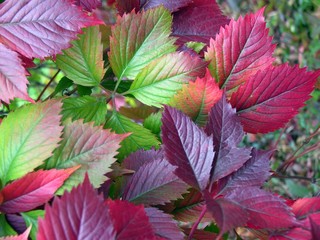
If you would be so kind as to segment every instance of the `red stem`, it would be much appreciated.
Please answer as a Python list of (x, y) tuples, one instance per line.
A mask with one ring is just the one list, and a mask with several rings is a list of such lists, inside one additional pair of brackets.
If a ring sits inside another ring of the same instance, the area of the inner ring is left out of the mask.
[(192, 228), (188, 237), (188, 240), (192, 240), (192, 237), (198, 226), (205, 214), (207, 210), (207, 208), (205, 204), (200, 215), (199, 216), (199, 217), (192, 227)]
[(38, 97), (36, 101), (38, 102), (41, 98), (46, 90), (54, 80), (59, 73), (60, 72), (60, 68), (54, 75), (54, 76), (51, 77), (50, 81), (46, 85)]

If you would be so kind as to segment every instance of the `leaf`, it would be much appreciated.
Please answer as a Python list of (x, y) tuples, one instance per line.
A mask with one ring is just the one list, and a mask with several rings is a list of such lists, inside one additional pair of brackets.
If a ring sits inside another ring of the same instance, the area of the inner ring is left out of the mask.
[(163, 205), (166, 203), (179, 198), (183, 198), (181, 194), (187, 192), (188, 186), (182, 181), (174, 174), (175, 167), (170, 164), (164, 159), (159, 159), (148, 162), (140, 167), (134, 174), (126, 186), (123, 194), (122, 199), (130, 201), (136, 204), (153, 205)]
[(64, 76), (65, 77), (62, 77), (55, 88), (54, 93), (53, 91), (52, 95), (56, 95), (61, 92), (63, 96), (63, 91), (64, 91), (73, 85), (73, 82), (68, 78)]
[(248, 79), (246, 83), (238, 89), (238, 91), (232, 95), (230, 102), (237, 110), (237, 113), (240, 118), (241, 122), (244, 127), (244, 131), (252, 133), (267, 133), (278, 129), (282, 127), (298, 113), (298, 109), (302, 107), (305, 101), (310, 98), (310, 94), (314, 87), (315, 82), (318, 76), (320, 76), (320, 71), (310, 72), (306, 72), (306, 68), (301, 69), (297, 66), (293, 67), (289, 67), (286, 63), (277, 67), (270, 66), (264, 70), (259, 72), (254, 76)]
[(206, 63), (201, 60), (198, 56), (193, 56), (185, 52), (175, 52), (164, 56), (153, 61), (142, 70), (137, 76), (127, 93), (134, 95), (137, 99), (147, 105), (160, 107), (164, 104), (169, 103), (170, 99), (176, 94), (176, 92), (182, 88), (182, 84), (193, 80), (198, 76), (204, 75), (205, 71)]
[(100, 125), (105, 122), (105, 117), (107, 110), (106, 98), (104, 97), (82, 96), (84, 97), (71, 98), (67, 98), (63, 100), (62, 114), (63, 114), (62, 120), (64, 121), (68, 118), (71, 118), (74, 122), (74, 120), (83, 119), (84, 123), (89, 122), (94, 122), (95, 127), (96, 126)]
[(220, 28), (229, 23), (229, 19), (223, 15), (216, 1), (212, 0), (195, 0), (190, 2), (186, 7), (182, 8), (174, 14), (173, 23), (173, 36), (179, 37), (178, 42), (182, 46), (185, 42), (192, 41), (203, 42), (209, 44), (210, 38), (215, 38), (215, 35), (219, 32)]
[(247, 223), (251, 228), (272, 229), (289, 228), (297, 225), (294, 217), (289, 208), (285, 204), (282, 199), (270, 193), (260, 189), (256, 187), (248, 187), (246, 188), (239, 188), (233, 191), (228, 193), (225, 197), (227, 199), (237, 203), (243, 208), (244, 208), (249, 215), (249, 219)]
[(320, 197), (314, 197), (310, 198), (306, 198), (298, 199), (291, 205), (292, 211), (298, 219), (302, 219), (308, 217), (308, 215), (315, 213), (320, 213)]
[(38, 231), (38, 217), (43, 218), (45, 213), (44, 210), (36, 210), (28, 212), (24, 213), (21, 213), (21, 214), (25, 221), (27, 226), (31, 226), (31, 229), (30, 236), (32, 240), (36, 240), (36, 236)]
[(154, 231), (157, 236), (166, 239), (175, 240), (184, 239), (184, 235), (179, 228), (176, 221), (174, 221), (170, 215), (164, 213), (156, 208), (145, 208), (145, 211), (148, 217)]
[(11, 100), (17, 97), (31, 102), (35, 102), (28, 96), (27, 90), (28, 79), (25, 76), (26, 71), (24, 67), (22, 66), (22, 62), (17, 53), (9, 49), (0, 43), (0, 101), (4, 101), (4, 102), (9, 104)]
[(172, 20), (170, 12), (163, 7), (158, 8), (152, 9), (140, 13), (136, 13), (133, 11), (129, 14), (125, 14), (121, 17), (118, 17), (116, 24), (112, 28), (112, 35), (110, 41), (109, 61), (113, 71), (119, 80), (125, 77), (129, 79), (134, 79), (141, 70), (153, 60), (162, 56), (167, 53), (174, 52), (176, 48), (173, 44), (175, 39), (169, 38)]
[(11, 225), (7, 222), (6, 217), (6, 215), (2, 214), (0, 214), (0, 237), (6, 236), (15, 235), (16, 233), (13, 229)]
[(52, 155), (52, 151), (58, 146), (62, 129), (60, 125), (60, 116), (58, 115), (61, 110), (61, 102), (56, 100), (50, 100), (43, 103), (39, 103), (32, 105), (28, 105), (10, 113), (3, 121), (0, 126), (0, 176), (3, 186), (9, 181), (19, 178), (31, 171), (42, 164), (44, 160)]
[(120, 114), (124, 115), (124, 116), (134, 120), (142, 120), (146, 118), (157, 109), (144, 105), (143, 105), (132, 108), (133, 107), (120, 107), (119, 112)]
[(309, 219), (311, 227), (312, 238), (315, 239), (317, 239), (320, 235), (320, 218), (316, 219), (310, 216)]
[(272, 42), (272, 38), (268, 36), (268, 30), (263, 15), (264, 7), (254, 14), (249, 14), (244, 17), (239, 17), (238, 21), (231, 20), (229, 24), (224, 28), (222, 28), (216, 38), (210, 41), (210, 45), (205, 54), (205, 60), (210, 61), (209, 68), (211, 73), (221, 88), (226, 88), (226, 90), (232, 92), (259, 70), (270, 65), (275, 60), (272, 56), (275, 46)]
[(101, 34), (99, 30), (99, 26), (93, 26), (83, 29), (83, 34), (80, 35), (78, 39), (72, 42), (72, 47), (65, 50), (63, 50), (63, 54), (57, 55), (56, 59), (56, 63), (59, 68), (63, 71), (68, 78), (72, 80), (77, 84), (84, 86), (98, 86), (105, 73), (103, 58), (103, 49), (101, 41)]
[(74, 0), (74, 4), (78, 5), (79, 6), (85, 10), (89, 12), (90, 12), (94, 9), (96, 9), (96, 8), (101, 6), (101, 0)]
[(90, 17), (83, 12), (76, 6), (72, 5), (72, 1), (56, 0), (58, 1), (46, 0), (35, 0), (31, 1), (27, 0), (16, 1), (12, 0), (8, 0), (0, 5), (0, 41), (12, 49), (18, 52), (28, 58), (42, 58), (60, 53), (62, 49), (67, 48), (71, 46), (70, 41), (76, 38), (77, 34), (81, 32), (81, 28), (99, 24), (103, 24), (103, 22), (94, 17)]
[(158, 147), (160, 143), (154, 135), (147, 129), (133, 122), (128, 118), (114, 111), (111, 116), (107, 121), (104, 128), (109, 128), (113, 130), (118, 134), (127, 133), (131, 133), (121, 144), (121, 148), (119, 149), (119, 153), (117, 156), (118, 160), (122, 160), (126, 157), (131, 153), (139, 149), (143, 149), (147, 150), (153, 147)]
[(153, 113), (144, 120), (143, 125), (146, 128), (150, 130), (153, 134), (158, 135), (159, 135), (161, 131), (162, 121), (161, 123), (162, 113), (160, 112), (156, 112), (158, 113)]
[(115, 239), (114, 228), (110, 218), (108, 209), (103, 202), (103, 198), (96, 193), (89, 181), (88, 177), (86, 177), (83, 183), (69, 192), (65, 192), (61, 198), (55, 198), (51, 207), (46, 203), (45, 210), (45, 218), (39, 220), (39, 229), (37, 237), (38, 240), (65, 239), (94, 239), (98, 237), (101, 239)]
[(184, 85), (180, 91), (170, 100), (170, 105), (180, 110), (193, 119), (197, 123), (202, 126), (206, 123), (208, 116), (210, 110), (214, 105), (222, 96), (222, 92), (211, 76), (209, 71), (207, 69), (206, 75), (202, 78), (197, 78), (195, 82), (190, 82), (188, 85)]
[(162, 118), (162, 137), (164, 146), (165, 156), (172, 165), (177, 166), (175, 171), (176, 175), (190, 185), (200, 190), (204, 190), (207, 186), (210, 175), (211, 168), (214, 155), (212, 139), (211, 137), (206, 136), (206, 134), (186, 116), (176, 109), (166, 106)]
[[(193, 240), (209, 240), (216, 239), (218, 235), (215, 233), (210, 232), (203, 230), (196, 229), (193, 234), (192, 237)], [(183, 230), (186, 235), (189, 235), (191, 231), (191, 228), (185, 228), (184, 226)]]
[(154, 239), (155, 235), (151, 225), (144, 209), (143, 205), (136, 206), (133, 204), (126, 201), (114, 200), (116, 201), (108, 200), (107, 199), (106, 203), (109, 209), (110, 216), (113, 222), (117, 240), (130, 239), (134, 240), (143, 239)]
[(44, 171), (46, 170), (41, 170), (34, 172), (30, 173), (19, 179), (7, 185), (2, 189), (0, 193), (4, 199), (0, 206), (0, 211), (4, 213), (13, 213), (24, 212), (29, 211), (37, 207), (42, 205), (51, 199), (58, 188), (62, 186), (63, 182), (79, 167), (63, 170), (55, 170), (55, 169)]
[(145, 3), (143, 6), (144, 9), (149, 9), (161, 6), (162, 5), (166, 8), (170, 10), (170, 12), (175, 12), (179, 10), (181, 8), (186, 6), (192, 2), (192, 0), (147, 0), (149, 1), (145, 1)]
[(209, 119), (207, 124), (205, 128), (205, 132), (209, 135), (213, 136), (214, 149), (216, 153), (213, 163), (214, 165), (213, 173), (211, 178), (211, 182), (214, 182), (224, 177), (225, 177), (239, 169), (250, 157), (250, 149), (238, 148), (237, 146), (241, 141), (244, 135), (243, 129), (237, 116), (234, 109), (232, 109), (231, 105), (227, 103), (225, 93), (221, 98), (215, 105), (211, 110), (209, 114)]
[(30, 227), (25, 230), (26, 231), (21, 234), (17, 236), (11, 236), (0, 238), (2, 240), (28, 240), (29, 232), (30, 234), (31, 227)]
[[(82, 165), (65, 183), (62, 188), (69, 190), (74, 186), (75, 186), (83, 181), (86, 172), (87, 172), (94, 187), (97, 188), (107, 179), (105, 175), (106, 173), (111, 171), (110, 167), (112, 163), (116, 161), (115, 156), (122, 140), (127, 136), (125, 135), (118, 135), (100, 127), (93, 126), (93, 123), (83, 123), (79, 120), (66, 124), (64, 131), (63, 139), (58, 148), (54, 151), (54, 155), (47, 161), (46, 166), (47, 169), (55, 168), (60, 169), (64, 169), (78, 165)], [(62, 194), (62, 189), (60, 189), (59, 194)]]
[(140, 0), (115, 0), (116, 4), (118, 10), (120, 15), (124, 15), (122, 14), (130, 12), (134, 9), (137, 11), (141, 10), (140, 9)]
[(310, 231), (302, 229), (303, 228), (294, 228), (292, 229), (278, 233), (272, 234), (270, 238), (268, 239), (273, 240), (296, 240), (294, 239), (312, 240), (311, 234)]

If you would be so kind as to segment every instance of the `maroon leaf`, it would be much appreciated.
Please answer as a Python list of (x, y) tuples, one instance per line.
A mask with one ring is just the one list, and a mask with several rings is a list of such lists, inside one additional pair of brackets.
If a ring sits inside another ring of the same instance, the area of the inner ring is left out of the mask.
[[(25, 75), (26, 74), (25, 69), (22, 65), (22, 62), (17, 53), (9, 49), (0, 43), (0, 101), (5, 101), (3, 102), (8, 103), (16, 97), (32, 102), (34, 102), (28, 95), (27, 91), (27, 87), (28, 81)], [(1, 43), (1, 38), (0, 41)]]
[(154, 231), (157, 236), (162, 237), (166, 239), (176, 240), (180, 239), (184, 239), (184, 235), (179, 228), (176, 221), (174, 221), (170, 215), (166, 214), (159, 210), (155, 208), (146, 208), (145, 211), (148, 217)]
[(191, 2), (191, 3), (174, 14), (173, 25), (173, 35), (179, 37), (178, 43), (182, 45), (184, 43), (190, 41), (194, 41), (203, 42), (209, 44), (210, 38), (214, 38), (219, 29), (229, 23), (229, 19), (223, 15), (218, 5), (215, 0), (195, 0)]
[(318, 76), (320, 76), (320, 71), (311, 72), (307, 72), (306, 68), (301, 69), (297, 66), (291, 67), (286, 64), (284, 64), (277, 67), (271, 66), (259, 72), (254, 76), (248, 79), (246, 83), (239, 88), (237, 92), (233, 94), (230, 101), (233, 107), (235, 107), (246, 132), (255, 133), (264, 133), (273, 131), (282, 127), (294, 116), (298, 113), (299, 108), (303, 106), (305, 101), (309, 99), (315, 83)]
[(123, 198), (124, 200), (128, 200), (137, 204), (153, 205), (164, 204), (169, 201), (179, 199), (177, 198), (182, 198), (181, 194), (186, 193), (188, 186), (175, 175), (174, 171), (176, 168), (163, 159), (158, 159), (145, 164), (139, 168), (139, 169), (133, 176), (127, 185), (124, 191)]
[(226, 193), (228, 191), (234, 190), (238, 188), (253, 187), (261, 187), (264, 183), (270, 176), (270, 157), (273, 151), (260, 151), (253, 148), (251, 152), (251, 157), (239, 170), (235, 172), (231, 175), (227, 177), (222, 179), (219, 183), (221, 186), (220, 194)]
[(249, 215), (249, 219), (247, 223), (249, 227), (256, 228), (264, 228), (271, 229), (288, 228), (297, 225), (296, 221), (292, 213), (283, 200), (276, 196), (268, 192), (262, 190), (256, 187), (249, 187), (247, 188), (239, 188), (235, 190), (228, 193), (225, 197), (229, 200), (235, 202), (241, 206), (247, 211)]
[[(116, 0), (116, 5), (120, 15), (123, 15), (125, 13), (130, 13), (134, 8), (136, 12), (140, 10), (140, 0)], [(143, 0), (141, 1), (145, 1), (147, 0)]]
[(79, 6), (85, 10), (89, 12), (92, 12), (93, 9), (97, 9), (96, 8), (101, 6), (101, 0), (74, 0), (74, 4)]
[(31, 230), (31, 226), (25, 230), (25, 232), (17, 236), (11, 236), (0, 238), (2, 240), (28, 240), (28, 237)]
[(72, 4), (72, 0), (58, 0), (54, 1), (50, 0), (22, 0), (18, 1), (12, 0), (7, 0), (0, 5), (0, 41), (14, 50), (29, 58), (37, 57), (42, 58), (60, 53), (62, 49), (67, 48), (71, 46), (70, 41), (76, 38), (78, 33), (81, 33), (81, 28), (99, 24), (103, 24), (103, 22), (94, 17), (90, 17), (80, 10), (80, 8)]
[(309, 219), (311, 227), (312, 238), (315, 239), (319, 238), (320, 236), (320, 218), (319, 216), (316, 220), (315, 217), (310, 216)]
[(250, 157), (250, 149), (237, 148), (237, 146), (243, 138), (244, 134), (242, 127), (234, 109), (233, 110), (231, 106), (226, 100), (225, 93), (211, 110), (209, 114), (209, 119), (205, 129), (205, 131), (208, 135), (212, 134), (213, 138), (214, 149), (216, 153), (215, 157), (213, 162), (214, 166), (211, 182), (214, 182), (226, 176), (239, 169)]
[(179, 177), (187, 183), (196, 188), (202, 190), (206, 188), (209, 180), (212, 163), (214, 156), (212, 138), (207, 136), (199, 127), (192, 122), (190, 118), (185, 115), (181, 112), (173, 108), (166, 106), (162, 118), (163, 125), (162, 126), (162, 135), (165, 153), (166, 157), (171, 164), (178, 167), (175, 171), (178, 177)]
[(71, 193), (67, 192), (60, 198), (55, 198), (51, 207), (46, 204), (45, 211), (45, 218), (39, 220), (39, 227), (37, 239), (41, 240), (60, 239), (93, 239), (98, 236), (101, 239), (115, 239), (114, 229), (110, 218), (108, 209), (103, 202), (103, 198), (97, 194), (91, 185), (87, 176), (86, 175), (84, 182), (76, 188), (72, 189)]
[(136, 206), (133, 204), (126, 201), (114, 200), (116, 201), (108, 200), (107, 199), (106, 203), (109, 208), (110, 216), (113, 222), (117, 240), (130, 239), (134, 240), (145, 239), (154, 239), (155, 235), (151, 225), (148, 217), (142, 205)]
[[(208, 240), (217, 239), (217, 234), (210, 232), (202, 230), (196, 229), (193, 234), (192, 237), (193, 240)], [(191, 231), (191, 229), (189, 228), (183, 228), (184, 233), (187, 235), (189, 235)]]
[(58, 170), (54, 169), (50, 170), (39, 170), (39, 171), (30, 173), (19, 179), (7, 185), (2, 189), (0, 193), (4, 198), (3, 202), (0, 206), (0, 211), (4, 213), (13, 213), (29, 211), (45, 203), (50, 200), (57, 189), (62, 186), (63, 183), (78, 167), (68, 169), (64, 170)]
[(254, 75), (260, 68), (269, 66), (275, 60), (272, 56), (275, 47), (272, 43), (272, 38), (268, 36), (268, 30), (263, 15), (264, 7), (255, 14), (250, 14), (242, 18), (241, 16), (237, 21), (231, 20), (230, 23), (226, 27), (221, 29), (220, 32), (215, 39), (210, 41), (210, 46), (205, 54), (205, 58), (210, 61), (209, 68), (213, 76), (219, 84), (221, 88), (226, 88), (227, 91), (233, 91), (246, 81), (249, 77)]
[(193, 2), (192, 0), (147, 0), (149, 1), (145, 1), (145, 3), (143, 6), (144, 9), (148, 9), (160, 6), (161, 4), (172, 12), (175, 12), (179, 10), (180, 8), (185, 7), (189, 4)]

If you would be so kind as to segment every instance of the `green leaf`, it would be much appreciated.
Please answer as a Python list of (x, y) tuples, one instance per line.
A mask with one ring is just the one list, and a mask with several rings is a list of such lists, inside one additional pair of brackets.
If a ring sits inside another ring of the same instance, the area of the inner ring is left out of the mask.
[(81, 96), (91, 95), (92, 91), (92, 88), (94, 87), (88, 87), (80, 85), (77, 85), (77, 91), (80, 97)]
[(39, 217), (43, 218), (44, 216), (45, 211), (43, 210), (35, 210), (33, 211), (27, 212), (21, 213), (21, 214), (24, 219), (27, 226), (27, 227), (32, 226), (31, 231), (29, 237), (31, 237), (32, 240), (36, 240), (36, 236), (38, 229), (38, 219)]
[(74, 81), (77, 84), (85, 86), (98, 86), (105, 73), (103, 58), (103, 48), (101, 42), (101, 34), (99, 31), (99, 26), (93, 26), (83, 29), (83, 34), (79, 35), (79, 39), (72, 42), (73, 47), (63, 50), (63, 54), (59, 54), (56, 59), (56, 63), (61, 70), (65, 73), (67, 77)]
[(44, 160), (51, 156), (53, 151), (58, 145), (63, 128), (60, 125), (60, 120), (61, 102), (56, 100), (50, 100), (43, 103), (39, 103), (25, 106), (9, 114), (7, 118), (5, 118), (0, 126), (0, 179), (2, 180), (2, 184), (5, 185), (8, 181), (17, 179), (30, 172), (42, 164)]
[(51, 94), (54, 96), (59, 93), (72, 86), (73, 84), (72, 80), (68, 79), (70, 78), (64, 77), (59, 81), (59, 82), (56, 87), (53, 93)]
[(154, 134), (158, 136), (161, 136), (158, 134), (160, 134), (162, 122), (161, 120), (162, 116), (162, 112), (156, 112), (158, 113), (154, 113), (147, 117), (143, 123), (143, 126), (148, 129)]
[(172, 17), (170, 12), (163, 7), (159, 7), (137, 13), (133, 11), (129, 14), (124, 14), (122, 17), (118, 17), (116, 24), (112, 28), (112, 35), (110, 39), (110, 45), (109, 60), (113, 71), (119, 80), (125, 77), (129, 79), (134, 79), (142, 68), (148, 64), (153, 60), (165, 54), (176, 51), (176, 46), (174, 45), (175, 39), (168, 37), (171, 33)]
[(153, 61), (140, 72), (126, 94), (132, 94), (140, 101), (147, 105), (159, 107), (163, 104), (167, 104), (176, 93), (176, 92), (182, 88), (182, 84), (196, 79), (197, 76), (203, 76), (205, 72), (205, 68), (207, 64), (202, 61), (198, 56), (191, 56), (190, 54), (183, 52), (174, 52), (176, 53), (171, 53)]
[(143, 149), (147, 150), (152, 148), (150, 147), (158, 147), (160, 143), (154, 135), (147, 129), (138, 124), (133, 122), (128, 118), (114, 111), (111, 116), (106, 123), (104, 127), (109, 128), (113, 130), (117, 133), (131, 133), (121, 144), (121, 148), (119, 149), (119, 153), (116, 157), (120, 160), (122, 160), (131, 153), (139, 149)]
[(94, 187), (98, 188), (101, 184), (107, 180), (105, 174), (111, 171), (109, 166), (117, 160), (114, 157), (117, 153), (118, 148), (120, 147), (120, 143), (127, 135), (120, 135), (113, 133), (108, 130), (101, 127), (95, 127), (92, 122), (88, 123), (84, 123), (80, 120), (72, 122), (68, 122), (65, 127), (63, 135), (63, 139), (58, 148), (54, 151), (54, 155), (46, 162), (46, 169), (50, 169), (55, 168), (60, 169), (64, 169), (80, 165), (82, 166), (76, 171), (65, 181), (63, 186), (58, 190), (57, 194), (62, 194), (65, 189), (70, 190), (75, 186), (82, 182), (87, 171), (91, 182)]
[(187, 42), (185, 45), (189, 48), (193, 49), (195, 52), (200, 53), (200, 52), (206, 45), (205, 43), (199, 42), (189, 41), (191, 42)]
[[(122, 81), (121, 81), (117, 89), (117, 93), (121, 93), (120, 94), (125, 92), (128, 91), (132, 83), (133, 82), (128, 80), (124, 80)], [(105, 80), (107, 81), (102, 81), (101, 84), (103, 87), (111, 91), (113, 91), (115, 88), (118, 82), (110, 80)]]
[(4, 214), (0, 214), (0, 237), (10, 236), (15, 235), (17, 234), (7, 221)]
[(70, 117), (73, 120), (84, 119), (84, 122), (89, 122), (93, 121), (96, 125), (100, 125), (105, 122), (105, 116), (107, 112), (107, 106), (105, 97), (101, 97), (83, 96), (84, 97), (72, 98), (67, 98), (63, 100), (63, 111), (62, 109), (63, 118), (61, 119), (65, 120)]

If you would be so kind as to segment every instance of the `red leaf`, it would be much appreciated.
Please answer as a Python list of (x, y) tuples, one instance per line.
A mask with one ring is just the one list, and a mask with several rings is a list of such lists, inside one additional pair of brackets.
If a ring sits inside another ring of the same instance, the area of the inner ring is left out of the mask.
[(149, 239), (155, 239), (154, 232), (144, 209), (143, 205), (136, 206), (133, 204), (126, 201), (114, 200), (116, 201), (108, 200), (107, 199), (106, 203), (109, 208), (110, 216), (113, 222), (117, 240), (130, 239), (130, 240)]
[(100, 239), (114, 239), (114, 229), (110, 218), (108, 209), (103, 202), (103, 198), (97, 194), (91, 185), (87, 176), (86, 175), (84, 182), (76, 188), (72, 189), (71, 193), (67, 192), (60, 199), (56, 197), (53, 202), (52, 206), (46, 205), (45, 210), (45, 218), (39, 220), (39, 228), (37, 236), (37, 240), (64, 239), (93, 239), (98, 237)]
[(1, 237), (0, 240), (28, 240), (28, 237), (31, 230), (31, 226), (25, 230), (26, 231), (21, 234), (17, 236), (11, 236), (5, 237)]
[(81, 33), (81, 28), (104, 23), (94, 17), (90, 17), (80, 10), (80, 8), (72, 4), (72, 0), (22, 0), (17, 1), (13, 0), (7, 0), (0, 5), (0, 41), (16, 51), (29, 58), (37, 57), (42, 58), (60, 53), (62, 49), (67, 48), (71, 46), (70, 41), (76, 38), (78, 33)]
[(269, 239), (272, 240), (308, 240), (312, 240), (310, 231), (300, 228), (294, 228), (289, 230), (274, 234), (271, 235)]
[(197, 123), (200, 125), (204, 125), (206, 123), (209, 111), (222, 96), (222, 92), (219, 88), (215, 81), (211, 76), (209, 71), (207, 70), (204, 78), (197, 78), (195, 82), (189, 82), (189, 84), (183, 86), (182, 90), (177, 93), (171, 101), (171, 105), (176, 108), (180, 110), (193, 119)]
[(25, 75), (27, 70), (22, 66), (22, 62), (17, 53), (7, 48), (2, 44), (0, 42), (0, 100), (6, 103), (10, 103), (8, 102), (16, 97), (32, 102), (34, 102), (28, 95), (27, 91), (27, 87), (28, 81)]
[(237, 21), (231, 20), (229, 24), (225, 28), (221, 28), (220, 32), (215, 39), (210, 41), (210, 46), (205, 54), (205, 58), (210, 61), (209, 68), (213, 76), (219, 84), (220, 88), (226, 88), (227, 91), (233, 91), (246, 81), (249, 77), (254, 75), (259, 69), (270, 65), (275, 60), (272, 56), (275, 47), (272, 43), (272, 38), (268, 36), (268, 30), (263, 16), (264, 8), (253, 14), (246, 15), (244, 18), (240, 17)]
[(136, 204), (155, 205), (162, 205), (173, 200), (180, 198), (182, 198), (181, 194), (187, 192), (188, 185), (187, 185), (177, 177), (174, 173), (174, 171), (176, 168), (163, 159), (154, 160), (141, 166), (137, 172), (133, 176), (127, 185), (122, 196), (124, 200), (128, 200)]
[(316, 217), (309, 216), (309, 220), (311, 227), (312, 238), (315, 239), (319, 238), (320, 236), (320, 219), (319, 215), (316, 219)]
[(101, 6), (101, 0), (74, 0), (74, 4), (79, 6), (85, 10), (89, 12), (92, 12), (93, 9), (97, 9), (96, 8)]
[[(208, 240), (217, 239), (217, 237), (218, 235), (214, 233), (202, 230), (196, 229), (193, 235), (192, 234), (192, 239), (195, 240)], [(187, 235), (189, 235), (191, 231), (191, 229), (189, 228), (183, 228), (184, 233)]]
[(214, 38), (219, 29), (229, 23), (229, 19), (223, 15), (218, 5), (215, 0), (195, 0), (191, 2), (191, 3), (174, 14), (173, 25), (173, 35), (179, 37), (178, 43), (182, 45), (184, 43), (190, 41), (194, 41), (203, 42), (209, 44), (210, 38)]
[(175, 240), (184, 239), (184, 235), (179, 228), (176, 221), (174, 221), (170, 215), (166, 214), (159, 210), (155, 208), (146, 208), (145, 211), (148, 217), (154, 231), (157, 236), (167, 239)]
[(292, 211), (298, 219), (302, 219), (308, 217), (309, 214), (320, 212), (320, 197), (315, 197), (311, 198), (304, 198), (296, 200), (291, 206), (292, 210)]
[(140, 10), (140, 0), (116, 0), (116, 5), (120, 15), (123, 15), (125, 13), (130, 13), (134, 8), (136, 12)]
[(172, 12), (175, 12), (179, 10), (180, 8), (188, 6), (188, 4), (192, 3), (194, 1), (190, 0), (147, 0), (149, 1), (145, 1), (145, 3), (143, 6), (144, 9), (148, 9), (156, 7), (163, 5), (164, 7), (168, 9)]
[(196, 188), (202, 190), (206, 188), (209, 180), (212, 163), (214, 156), (212, 138), (207, 136), (200, 128), (191, 121), (191, 119), (176, 109), (166, 106), (162, 118), (163, 125), (162, 126), (162, 136), (164, 147), (166, 157), (171, 164), (178, 167), (175, 171), (178, 177), (179, 177), (187, 183)]
[(255, 133), (264, 133), (273, 131), (282, 127), (294, 116), (298, 113), (299, 108), (303, 106), (305, 101), (309, 99), (315, 83), (318, 76), (320, 76), (320, 71), (312, 72), (307, 72), (305, 68), (301, 70), (298, 66), (290, 67), (286, 64), (283, 65), (276, 67), (271, 66), (262, 71), (259, 72), (254, 76), (248, 79), (246, 83), (239, 88), (237, 92), (233, 94), (230, 101), (233, 107), (235, 107), (246, 132)]
[(73, 172), (79, 168), (77, 167), (64, 170), (58, 170), (54, 169), (50, 170), (39, 170), (39, 171), (30, 173), (19, 179), (7, 185), (2, 189), (0, 195), (4, 196), (4, 200), (0, 207), (0, 211), (4, 213), (13, 213), (29, 211), (45, 203), (52, 198), (54, 193)]
[(225, 93), (220, 99), (211, 110), (209, 114), (209, 119), (205, 129), (206, 133), (213, 136), (214, 151), (216, 152), (213, 164), (214, 164), (213, 174), (211, 178), (211, 182), (214, 182), (234, 172), (240, 168), (250, 157), (250, 150), (242, 148), (237, 148), (237, 146), (241, 141), (244, 135), (239, 119), (236, 115), (235, 110), (231, 106), (226, 100)]

